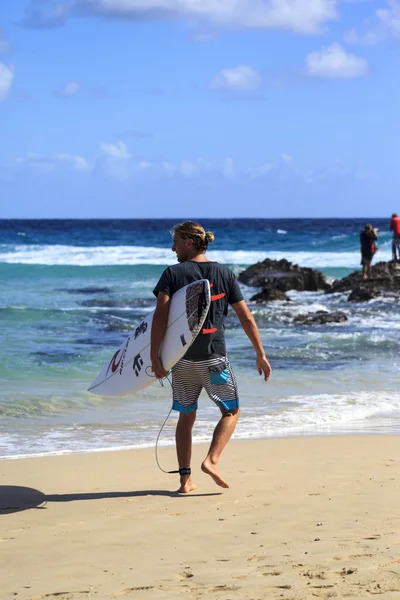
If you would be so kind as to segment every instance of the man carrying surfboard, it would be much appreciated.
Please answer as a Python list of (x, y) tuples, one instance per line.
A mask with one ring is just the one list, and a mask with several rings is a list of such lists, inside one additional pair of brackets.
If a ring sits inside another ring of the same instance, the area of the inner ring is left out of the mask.
[(180, 412), (176, 430), (176, 445), (180, 478), (179, 493), (188, 493), (197, 488), (191, 477), (192, 430), (195, 422), (198, 398), (203, 388), (220, 409), (222, 416), (215, 429), (208, 453), (201, 466), (202, 470), (211, 476), (218, 485), (225, 488), (230, 487), (218, 470), (219, 457), (234, 431), (239, 417), (239, 396), (235, 377), (226, 354), (224, 335), (224, 321), (228, 311), (228, 305), (232, 306), (256, 352), (256, 368), (265, 381), (269, 380), (272, 371), (265, 354), (256, 323), (244, 300), (234, 273), (221, 264), (207, 259), (205, 255), (209, 243), (214, 241), (214, 235), (195, 222), (187, 221), (174, 227), (172, 252), (176, 252), (178, 264), (168, 268), (164, 271), (153, 292), (157, 299), (151, 333), (151, 350), (152, 370), (157, 378), (164, 378), (167, 374), (158, 355), (167, 326), (170, 300), (174, 293), (189, 283), (203, 279), (209, 280), (212, 294), (210, 310), (203, 328), (184, 356), (172, 369), (173, 408)]

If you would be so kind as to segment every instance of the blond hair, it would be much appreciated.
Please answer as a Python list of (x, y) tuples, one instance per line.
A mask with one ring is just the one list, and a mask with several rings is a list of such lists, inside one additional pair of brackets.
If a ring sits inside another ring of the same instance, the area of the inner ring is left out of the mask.
[(214, 234), (209, 231), (206, 232), (203, 227), (199, 224), (190, 220), (185, 222), (181, 223), (174, 226), (171, 232), (171, 236), (178, 232), (182, 239), (188, 239), (192, 240), (195, 247), (199, 252), (204, 252), (208, 249), (208, 244), (214, 242)]

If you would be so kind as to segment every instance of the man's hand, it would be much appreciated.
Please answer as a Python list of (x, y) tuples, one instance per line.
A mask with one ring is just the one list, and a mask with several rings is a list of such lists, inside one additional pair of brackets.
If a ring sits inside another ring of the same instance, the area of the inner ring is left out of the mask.
[(264, 378), (265, 382), (267, 382), (271, 376), (272, 372), (271, 366), (270, 365), (266, 357), (266, 356), (261, 357), (257, 356), (256, 363), (256, 367), (260, 375), (264, 374)]
[(161, 379), (167, 376), (169, 372), (165, 370), (163, 365), (160, 359), (158, 358), (157, 358), (152, 361), (152, 370), (154, 374), (157, 379)]

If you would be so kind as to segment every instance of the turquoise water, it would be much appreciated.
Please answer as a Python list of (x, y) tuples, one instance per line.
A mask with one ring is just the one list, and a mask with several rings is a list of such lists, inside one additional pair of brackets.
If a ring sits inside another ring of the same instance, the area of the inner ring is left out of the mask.
[[(52, 222), (0, 221), (0, 318), (1, 326), (0, 363), (0, 455), (4, 457), (152, 445), (170, 406), (170, 389), (157, 383), (137, 395), (121, 399), (102, 399), (86, 392), (88, 386), (125, 337), (155, 305), (151, 291), (166, 265), (175, 263), (168, 231), (174, 223), (163, 221), (56, 221)], [(231, 361), (238, 376), (243, 410), (236, 436), (244, 438), (340, 431), (397, 431), (400, 397), (398, 392), (400, 312), (398, 302), (387, 299), (358, 305), (348, 304), (346, 296), (291, 292), (291, 304), (274, 304), (264, 307), (252, 306), (275, 375), (268, 385), (263, 384), (255, 370), (252, 348), (233, 314), (227, 318), (227, 341)], [(229, 265), (236, 272), (265, 257), (289, 259), (304, 266), (319, 268), (330, 278), (339, 278), (359, 267), (358, 235), (365, 221), (288, 221), (242, 220), (205, 223), (217, 235), (208, 256)], [(293, 316), (324, 308), (344, 310), (350, 319), (343, 324), (312, 328), (292, 325)], [(205, 397), (201, 404), (196, 431), (196, 440), (207, 440), (219, 414)], [(380, 229), (380, 261), (390, 259), (390, 235), (386, 221), (373, 221)], [(162, 443), (173, 443), (173, 416), (162, 435)], [(242, 286), (247, 300), (256, 290)]]

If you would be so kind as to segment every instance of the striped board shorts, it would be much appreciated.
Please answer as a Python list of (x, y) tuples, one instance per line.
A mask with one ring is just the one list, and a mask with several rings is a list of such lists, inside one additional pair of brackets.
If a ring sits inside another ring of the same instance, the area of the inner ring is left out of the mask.
[(197, 410), (198, 406), (198, 399), (203, 387), (212, 401), (223, 411), (229, 411), (239, 408), (239, 399), (236, 379), (227, 357), (222, 355), (219, 357), (196, 361), (181, 359), (172, 369), (173, 409), (185, 414), (188, 414)]

